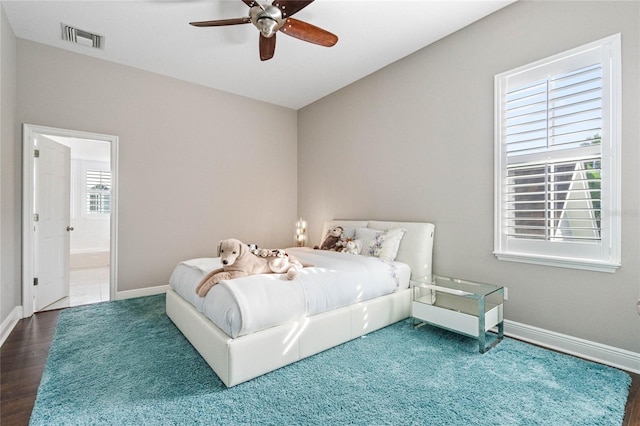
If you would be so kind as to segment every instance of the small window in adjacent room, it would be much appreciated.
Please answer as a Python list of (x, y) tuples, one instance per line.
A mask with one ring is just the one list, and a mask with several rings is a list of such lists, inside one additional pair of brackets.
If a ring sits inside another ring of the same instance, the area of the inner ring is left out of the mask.
[(608, 272), (615, 272), (620, 262), (620, 106), (621, 99), (620, 34), (604, 39), (495, 76), (495, 254), (499, 259)]
[(90, 170), (86, 170), (86, 212), (89, 214), (106, 214), (110, 213), (110, 198), (111, 176), (110, 171)]

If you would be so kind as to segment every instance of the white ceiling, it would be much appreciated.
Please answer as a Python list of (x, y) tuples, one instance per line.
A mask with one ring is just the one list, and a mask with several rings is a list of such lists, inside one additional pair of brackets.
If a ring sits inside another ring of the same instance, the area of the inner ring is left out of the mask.
[[(248, 16), (248, 7), (240, 0), (64, 1), (22, 1), (1, 1), (11, 25), (17, 37), (164, 75), (294, 109), (299, 109), (508, 5), (515, 0), (471, 1), (443, 0), (318, 0), (296, 14), (295, 18), (308, 22), (334, 33), (340, 38), (333, 48), (318, 46), (278, 33), (276, 51), (273, 59), (261, 63), (258, 53), (258, 30), (251, 24), (224, 27), (198, 28), (190, 26), (187, 22)], [(61, 40), (61, 23), (104, 36), (104, 48), (99, 50)]]
[(106, 162), (110, 162), (111, 147), (109, 142), (76, 138), (51, 135), (43, 135), (48, 138), (68, 147), (71, 149), (70, 153), (71, 159)]

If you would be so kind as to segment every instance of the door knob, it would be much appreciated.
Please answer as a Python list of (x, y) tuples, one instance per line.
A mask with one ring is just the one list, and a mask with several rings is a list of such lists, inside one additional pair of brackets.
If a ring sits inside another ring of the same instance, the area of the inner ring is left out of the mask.
[(71, 226), (67, 226), (66, 230), (69, 231), (73, 231), (74, 229), (75, 228)]

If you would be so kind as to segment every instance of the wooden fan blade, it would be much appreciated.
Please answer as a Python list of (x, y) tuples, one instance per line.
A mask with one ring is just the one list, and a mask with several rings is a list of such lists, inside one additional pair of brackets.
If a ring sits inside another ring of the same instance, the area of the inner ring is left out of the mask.
[(247, 5), (247, 6), (252, 7), (257, 4), (255, 0), (240, 0)]
[(336, 44), (338, 40), (337, 36), (325, 30), (305, 22), (292, 18), (288, 18), (283, 27), (279, 30), (288, 35), (305, 41), (323, 46), (330, 47)]
[(274, 56), (276, 43), (276, 34), (274, 34), (269, 38), (265, 37), (260, 33), (260, 40), (259, 44), (260, 56), (261, 61), (269, 60)]
[(284, 19), (285, 18), (289, 17), (301, 10), (313, 2), (313, 0), (302, 1), (290, 0), (274, 0), (272, 5), (278, 7), (281, 11)]
[(200, 27), (226, 26), (231, 25), (245, 24), (251, 22), (249, 17), (242, 18), (238, 18), (218, 20), (205, 21), (195, 22), (188, 23), (193, 26)]

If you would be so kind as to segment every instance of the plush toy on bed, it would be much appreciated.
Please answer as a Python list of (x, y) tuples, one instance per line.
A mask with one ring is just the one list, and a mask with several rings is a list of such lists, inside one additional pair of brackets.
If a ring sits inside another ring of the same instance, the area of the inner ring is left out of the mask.
[(344, 230), (341, 226), (337, 226), (330, 229), (329, 230), (325, 239), (322, 243), (320, 247), (316, 246), (315, 245), (314, 249), (327, 250), (334, 251), (338, 251), (340, 245), (341, 237), (344, 231)]
[[(249, 275), (275, 273), (286, 273), (288, 279), (292, 280), (297, 276), (298, 270), (304, 266), (312, 266), (312, 265), (304, 263), (282, 251), (285, 254), (277, 253), (274, 256), (259, 256), (253, 253), (250, 247), (237, 239), (228, 239), (220, 242), (218, 249), (218, 254), (221, 259), (222, 264), (222, 268), (215, 269), (202, 278), (196, 289), (196, 293), (203, 298), (212, 287), (220, 281), (249, 276)], [(265, 254), (275, 254), (269, 251)]]
[(268, 259), (268, 265), (273, 273), (286, 273), (289, 280), (295, 279), (300, 269), (305, 266), (296, 258), (289, 255), (286, 251), (279, 249), (267, 249), (255, 247), (250, 249), (251, 253), (259, 257)]
[(359, 248), (358, 243), (357, 241), (350, 238), (349, 238), (342, 242), (342, 252), (352, 254), (359, 254)]

